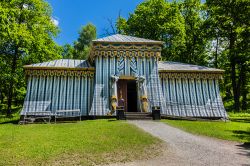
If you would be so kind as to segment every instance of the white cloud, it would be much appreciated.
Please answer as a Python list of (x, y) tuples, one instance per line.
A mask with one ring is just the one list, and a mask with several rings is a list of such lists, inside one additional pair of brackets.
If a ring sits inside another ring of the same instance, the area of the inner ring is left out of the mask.
[(57, 18), (53, 18), (52, 16), (51, 20), (54, 25), (57, 26), (59, 25), (59, 20)]

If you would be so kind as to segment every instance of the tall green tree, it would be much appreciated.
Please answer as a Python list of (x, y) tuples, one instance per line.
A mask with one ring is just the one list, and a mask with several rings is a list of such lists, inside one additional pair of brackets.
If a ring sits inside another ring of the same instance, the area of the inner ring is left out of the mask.
[(79, 32), (79, 36), (76, 42), (74, 42), (74, 46), (75, 50), (74, 57), (76, 59), (86, 59), (88, 54), (89, 54), (90, 48), (92, 41), (92, 40), (96, 39), (96, 27), (92, 24), (90, 23), (85, 26), (83, 26)]
[(119, 17), (117, 19), (115, 24), (117, 31), (118, 34), (122, 34), (126, 35), (128, 30), (127, 20), (119, 15)]
[(6, 93), (7, 101), (7, 114), (11, 115), (13, 97), (13, 93), (17, 93), (20, 87), (23, 86), (24, 80), (23, 72), (22, 68), (23, 64), (28, 63), (45, 61), (46, 60), (59, 58), (59, 52), (60, 50), (53, 40), (53, 37), (55, 37), (59, 31), (57, 27), (53, 24), (51, 14), (51, 9), (49, 5), (46, 1), (42, 0), (2, 0), (0, 3), (0, 54), (2, 62), (1, 67), (5, 69), (2, 74), (4, 78), (2, 82), (7, 85)]
[(66, 44), (62, 46), (62, 55), (63, 59), (73, 59), (75, 51), (74, 47), (69, 44)]
[(205, 13), (203, 9), (203, 5), (200, 0), (185, 0), (180, 4), (181, 8), (181, 12), (184, 18), (185, 22), (185, 34), (186, 32), (185, 39), (185, 52), (184, 50), (185, 57), (184, 62), (195, 64), (199, 64), (203, 65), (207, 64), (207, 54), (206, 50), (208, 45), (208, 41), (205, 35), (204, 29), (203, 25), (205, 20), (204, 20), (203, 16)]
[(119, 17), (116, 22), (117, 30), (119, 33), (152, 39), (165, 41), (165, 46), (162, 52), (164, 59), (169, 60), (173, 60), (195, 64), (204, 65), (208, 65), (225, 69), (224, 85), (222, 86), (223, 94), (225, 94), (225, 99), (229, 101), (233, 98), (234, 102), (234, 110), (244, 110), (249, 108), (250, 92), (249, 73), (250, 69), (249, 40), (250, 33), (249, 18), (250, 13), (249, 6), (250, 0), (225, 0), (221, 1), (211, 0), (207, 0), (205, 4), (198, 0), (192, 0), (174, 1), (170, 2), (162, 0), (148, 0), (138, 5), (134, 12), (126, 19)]
[[(226, 55), (225, 64), (228, 64), (228, 69), (233, 93), (234, 105), (234, 110), (239, 111), (242, 109), (246, 109), (247, 103), (247, 94), (249, 94), (249, 62), (250, 58), (249, 53), (249, 45), (250, 27), (249, 29), (250, 21), (249, 17), (250, 13), (249, 7), (250, 5), (250, 0), (226, 0), (222, 1), (210, 0), (206, 0), (208, 18), (211, 23), (210, 29), (221, 38), (227, 41), (228, 44), (225, 51)], [(240, 103), (241, 97), (243, 98), (242, 103)]]
[(171, 2), (165, 2), (165, 0), (148, 0), (138, 5), (133, 14), (130, 15), (127, 21), (123, 18), (118, 18), (116, 25), (119, 32), (130, 35), (146, 38), (150, 39), (161, 40), (165, 42), (165, 46), (163, 50), (162, 54), (165, 59), (182, 61), (185, 58), (182, 53), (185, 48), (185, 24), (183, 16), (182, 16), (179, 8), (179, 4), (175, 2), (169, 3)]

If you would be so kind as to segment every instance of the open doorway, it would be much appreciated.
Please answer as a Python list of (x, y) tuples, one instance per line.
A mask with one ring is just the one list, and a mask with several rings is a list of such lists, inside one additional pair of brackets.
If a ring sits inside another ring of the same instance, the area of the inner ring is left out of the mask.
[(135, 80), (131, 80), (121, 79), (119, 80), (118, 81), (117, 89), (118, 91), (118, 100), (120, 100), (122, 98), (124, 101), (124, 105), (126, 113), (127, 112), (138, 112), (137, 105), (137, 91), (136, 82)]
[(132, 81), (128, 81), (127, 84), (127, 102), (128, 110), (126, 111), (131, 112), (137, 112), (137, 94), (136, 81), (134, 80), (130, 80)]

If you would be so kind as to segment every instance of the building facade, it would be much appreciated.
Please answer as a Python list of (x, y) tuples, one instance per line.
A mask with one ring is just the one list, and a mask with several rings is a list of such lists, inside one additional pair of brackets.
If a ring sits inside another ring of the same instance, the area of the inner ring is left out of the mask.
[[(151, 112), (152, 107), (161, 107), (161, 115), (183, 117), (225, 118), (227, 117), (220, 95), (218, 82), (224, 72), (222, 70), (193, 65), (174, 62), (167, 62), (161, 61), (161, 51), (163, 42), (122, 35), (114, 35), (103, 38), (94, 40), (88, 60), (75, 60), (63, 59), (36, 64), (28, 65), (24, 67), (28, 78), (27, 93), (21, 115), (31, 112), (47, 111), (54, 113), (58, 110), (69, 110), (80, 109), (81, 116), (106, 116), (115, 115), (116, 108), (119, 104), (119, 100), (124, 100), (125, 111), (130, 112)], [(66, 116), (74, 112), (65, 112)]]

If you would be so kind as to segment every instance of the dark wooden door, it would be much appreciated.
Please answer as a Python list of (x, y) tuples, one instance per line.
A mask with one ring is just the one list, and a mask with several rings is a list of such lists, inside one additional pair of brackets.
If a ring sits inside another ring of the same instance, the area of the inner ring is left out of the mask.
[(119, 79), (121, 80), (118, 80), (117, 88), (118, 92), (117, 91), (118, 97), (118, 102), (119, 104), (119, 100), (122, 99), (124, 100), (124, 103), (125, 111), (127, 111), (127, 80)]
[(118, 93), (118, 103), (121, 98), (124, 99), (124, 105), (125, 111), (132, 112), (137, 112), (137, 97), (136, 82), (135, 80), (131, 80), (121, 79), (119, 80), (118, 81), (117, 87)]

